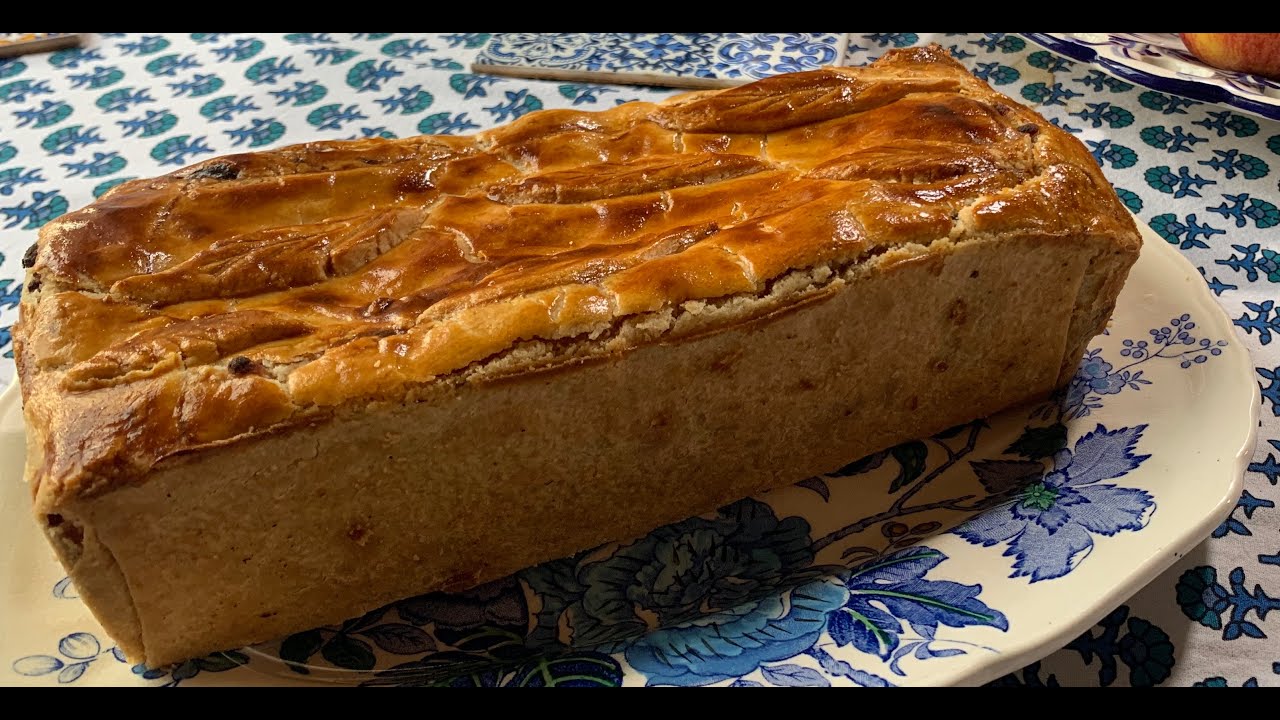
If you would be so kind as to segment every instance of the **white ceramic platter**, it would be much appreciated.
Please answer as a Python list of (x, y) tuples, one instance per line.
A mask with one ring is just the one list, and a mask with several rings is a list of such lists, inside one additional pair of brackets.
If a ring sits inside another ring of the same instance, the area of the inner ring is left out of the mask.
[(1240, 497), (1244, 461), (1252, 453), (1259, 401), (1248, 354), (1195, 270), (1168, 244), (1141, 225), (1146, 242), (1107, 332), (1095, 340), (1074, 381), (1058, 401), (1012, 411), (854, 462), (841, 471), (655, 531), (645, 538), (534, 568), (466, 595), (432, 595), (406, 600), (342, 625), (300, 633), (284, 640), (153, 670), (127, 664), (76, 596), (29, 516), (29, 494), (22, 480), (22, 421), (14, 391), (0, 399), (0, 683), (42, 685), (148, 684), (159, 685), (341, 683), (491, 685), (938, 685), (983, 683), (1049, 654), (1094, 623), (1207, 536)]

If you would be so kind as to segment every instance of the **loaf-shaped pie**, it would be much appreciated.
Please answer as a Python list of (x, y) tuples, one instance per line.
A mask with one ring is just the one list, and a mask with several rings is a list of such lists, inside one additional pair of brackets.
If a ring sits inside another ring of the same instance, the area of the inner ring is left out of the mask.
[(212, 159), (162, 177), (124, 183), (89, 206), (47, 224), (32, 252), (15, 340), (28, 437), (27, 471), (37, 520), (88, 606), (130, 659), (155, 666), (343, 620), (407, 595), (465, 588), (834, 469), (862, 455), (1048, 394), (1069, 380), (1089, 339), (1103, 328), (1141, 243), (1134, 224), (1082, 143), (970, 75), (938, 48), (889, 52), (871, 67), (825, 69), (597, 112), (544, 110), (475, 136), (322, 142)]

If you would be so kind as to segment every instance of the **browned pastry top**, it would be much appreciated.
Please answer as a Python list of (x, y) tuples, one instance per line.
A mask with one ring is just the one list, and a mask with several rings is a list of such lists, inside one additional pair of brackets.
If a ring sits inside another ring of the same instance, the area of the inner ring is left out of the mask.
[(42, 232), (17, 332), (19, 368), (30, 422), (43, 439), (32, 475), (54, 497), (97, 492), (140, 477), (165, 457), (322, 417), (340, 407), (380, 400), (401, 401), (409, 389), (455, 374), (526, 341), (598, 338), (624, 318), (686, 306), (689, 301), (766, 293), (772, 281), (795, 269), (855, 264), (891, 249), (1012, 231), (1056, 235), (1133, 230), (1088, 152), (1073, 138), (979, 82), (938, 48), (890, 52), (869, 68), (837, 68), (781, 76), (722, 91), (687, 94), (660, 104), (634, 102), (601, 112), (543, 110), (477, 136), (322, 142), (213, 159), (159, 178), (124, 183), (91, 205), (49, 223)]

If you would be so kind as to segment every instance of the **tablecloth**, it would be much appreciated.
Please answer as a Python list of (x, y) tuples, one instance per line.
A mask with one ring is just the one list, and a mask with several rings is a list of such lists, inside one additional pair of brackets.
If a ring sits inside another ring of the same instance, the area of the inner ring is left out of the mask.
[[(1280, 581), (1280, 342), (1280, 308), (1275, 307), (1280, 270), (1280, 148), (1280, 123), (1149, 90), (1038, 47), (1015, 33), (850, 33), (846, 64), (865, 64), (889, 48), (938, 42), (978, 75), (1084, 141), (1126, 205), (1193, 263), (1236, 324), (1238, 338), (1251, 349), (1263, 404), (1260, 440), (1236, 508), (1202, 545), (1067, 647), (995, 684), (1062, 685), (1280, 685), (1279, 633)], [(85, 47), (0, 61), (0, 383), (13, 377), (10, 331), (21, 291), (21, 256), (43, 224), (128, 179), (163, 173), (207, 157), (309, 140), (476, 131), (545, 107), (603, 108), (631, 100), (661, 98), (668, 90), (614, 85), (527, 81), (470, 74), (469, 61), (489, 37), (483, 33), (423, 34), (357, 33), (234, 34), (228, 33), (150, 34), (93, 34)]]

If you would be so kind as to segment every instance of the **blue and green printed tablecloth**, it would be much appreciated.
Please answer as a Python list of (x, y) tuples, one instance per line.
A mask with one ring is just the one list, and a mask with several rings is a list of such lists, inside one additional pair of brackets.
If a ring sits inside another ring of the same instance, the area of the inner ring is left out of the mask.
[[(1280, 342), (1280, 308), (1275, 307), (1280, 273), (1280, 124), (1132, 85), (1033, 45), (1017, 34), (952, 34), (878, 33), (850, 35), (846, 64), (865, 64), (889, 48), (939, 42), (969, 68), (1003, 92), (1026, 103), (1085, 142), (1128, 207), (1197, 266), (1252, 352), (1264, 407), (1260, 439), (1237, 508), (1204, 544), (1066, 648), (996, 684), (1280, 686), (1280, 612), (1280, 555)], [(152, 35), (94, 34), (84, 48), (0, 61), (0, 381), (7, 383), (13, 374), (10, 327), (16, 316), (22, 276), (20, 258), (42, 224), (128, 179), (158, 174), (219, 154), (309, 140), (474, 132), (543, 108), (599, 109), (638, 98), (658, 99), (671, 91), (622, 86), (526, 81), (469, 74), (469, 63), (488, 34), (303, 33), (268, 35), (208, 33)]]

